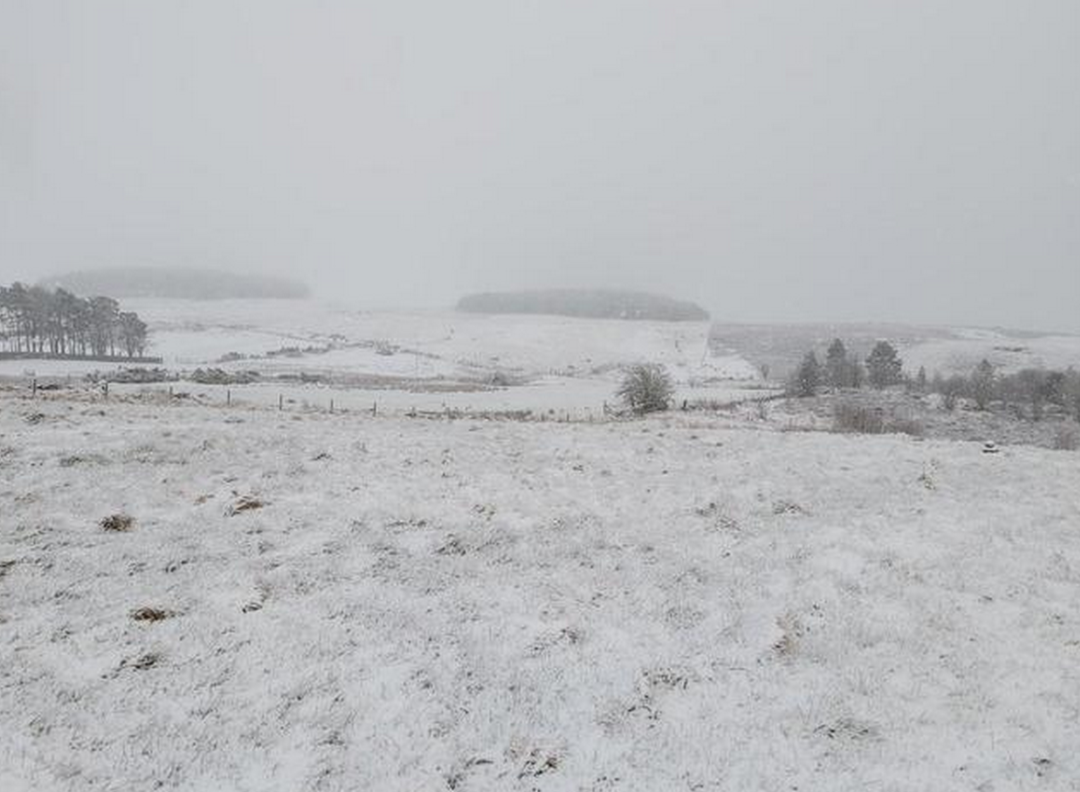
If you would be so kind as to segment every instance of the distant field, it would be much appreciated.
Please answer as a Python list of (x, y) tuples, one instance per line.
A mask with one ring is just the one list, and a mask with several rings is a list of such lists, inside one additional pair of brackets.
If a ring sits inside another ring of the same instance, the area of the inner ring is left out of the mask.
[[(310, 300), (135, 300), (123, 304), (145, 318), (151, 329), (149, 354), (162, 357), (162, 367), (186, 377), (196, 368), (217, 368), (227, 372), (258, 371), (259, 383), (231, 386), (232, 398), (267, 405), (288, 398), (292, 403), (369, 409), (377, 403), (390, 410), (551, 411), (582, 418), (599, 414), (612, 399), (624, 366), (640, 362), (662, 363), (675, 378), (677, 401), (731, 402), (768, 395), (760, 367), (767, 364), (773, 388), (809, 348), (822, 353), (831, 339), (840, 336), (856, 354), (866, 354), (877, 339), (888, 338), (898, 345), (910, 373), (924, 364), (929, 372), (968, 371), (985, 356), (1005, 371), (1029, 366), (1080, 367), (1080, 337), (889, 325), (730, 325), (701, 322), (630, 321), (535, 315), (493, 315), (440, 311), (370, 311)], [(124, 366), (83, 361), (0, 360), (0, 378), (57, 377), (77, 379), (92, 372)], [(224, 387), (186, 383), (178, 389), (213, 400), (226, 399)], [(117, 386), (117, 393), (139, 390), (142, 386)]]
[(697, 304), (651, 293), (611, 290), (554, 289), (480, 293), (463, 296), (457, 304), (458, 311), (491, 314), (559, 315), (586, 318), (602, 318), (634, 321), (649, 320), (674, 321), (707, 321), (710, 314)]
[(916, 326), (896, 324), (717, 324), (712, 325), (710, 341), (716, 354), (738, 354), (757, 366), (767, 365), (775, 376), (782, 377), (793, 369), (807, 352), (814, 349), (821, 358), (833, 338), (841, 338), (850, 351), (864, 357), (878, 340), (888, 340), (899, 349), (907, 370), (912, 374), (924, 365), (929, 374), (969, 373), (983, 358), (989, 359), (999, 370), (1011, 372), (1028, 367), (1067, 368), (1071, 366), (1080, 367), (1080, 336), (1035, 333), (1024, 331)]
[[(180, 300), (125, 300), (125, 307), (138, 311), (151, 327), (150, 352), (163, 358), (163, 366), (175, 372), (211, 367), (233, 372), (255, 370), (263, 376), (260, 384), (231, 388), (234, 398), (271, 405), (281, 396), (296, 402), (360, 409), (378, 403), (391, 410), (553, 410), (580, 417), (599, 414), (613, 397), (623, 366), (641, 361), (665, 364), (677, 383), (677, 400), (708, 399), (726, 401), (759, 395), (760, 374), (737, 354), (717, 354), (708, 344), (708, 322), (627, 321), (534, 315), (487, 315), (442, 311), (361, 311), (350, 307), (303, 300), (223, 300), (207, 302)], [(0, 361), (0, 376), (54, 375), (75, 378), (105, 367), (90, 362)], [(185, 384), (182, 390), (224, 400), (222, 388)], [(280, 381), (280, 377), (320, 379), (319, 387)]]

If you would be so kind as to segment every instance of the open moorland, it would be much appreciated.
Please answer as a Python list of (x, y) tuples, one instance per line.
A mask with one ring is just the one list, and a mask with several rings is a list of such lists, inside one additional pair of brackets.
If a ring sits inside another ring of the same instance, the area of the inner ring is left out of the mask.
[[(943, 411), (932, 399), (894, 391), (784, 399), (737, 353), (708, 347), (708, 326), (553, 318), (269, 311), (273, 305), (159, 303), (141, 306), (168, 375), (156, 383), (88, 382), (70, 361), (18, 362), (0, 385), (0, 787), (6, 790), (219, 789), (276, 790), (380, 790), (1077, 789), (1080, 726), (1080, 453), (1049, 450), (1039, 432), (1064, 416), (1014, 421), (1007, 435), (993, 412)], [(689, 408), (640, 419), (604, 412), (626, 362), (664, 362)], [(927, 432), (871, 435), (833, 432), (836, 399), (917, 410)], [(194, 370), (258, 373), (247, 385), (192, 382)]]

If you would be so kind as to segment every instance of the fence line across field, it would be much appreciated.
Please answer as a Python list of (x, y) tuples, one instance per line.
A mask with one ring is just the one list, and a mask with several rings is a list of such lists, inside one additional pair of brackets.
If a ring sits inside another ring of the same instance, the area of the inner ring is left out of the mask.
[[(618, 415), (606, 400), (597, 407), (587, 406), (571, 408), (521, 409), (476, 408), (471, 406), (457, 407), (445, 404), (436, 409), (413, 406), (384, 409), (376, 399), (372, 401), (370, 407), (350, 407), (342, 404), (339, 396), (331, 397), (320, 403), (308, 397), (298, 399), (286, 396), (285, 392), (276, 392), (276, 411), (286, 412), (291, 405), (298, 405), (301, 412), (324, 412), (331, 415), (359, 414), (368, 413), (373, 417), (388, 416), (434, 419), (490, 418), (524, 420), (540, 422), (594, 422), (599, 418)], [(231, 388), (225, 388), (223, 396), (216, 400), (211, 396), (217, 389), (213, 386), (203, 386), (194, 399), (189, 399), (190, 393), (177, 390), (173, 384), (160, 388), (144, 384), (139, 385), (139, 390), (126, 393), (114, 389), (108, 381), (103, 381), (97, 389), (90, 387), (82, 391), (93, 399), (96, 390), (103, 402), (108, 402), (113, 398), (165, 395), (170, 403), (184, 399), (187, 404), (210, 407), (221, 406), (229, 407), (240, 406), (257, 409), (273, 409), (273, 402), (235, 398)], [(28, 382), (31, 400), (41, 398), (44, 390), (49, 387), (35, 377)]]
[[(234, 395), (234, 388), (194, 382), (192, 391), (179, 390), (176, 383), (114, 383), (104, 380), (95, 387), (90, 385), (80, 390), (94, 400), (96, 395), (103, 402), (156, 395), (167, 396), (168, 402), (231, 408), (241, 406), (252, 409), (275, 409), (272, 397), (276, 397), (276, 411), (285, 412), (295, 408), (296, 412), (338, 415), (370, 413), (371, 417), (392, 416), (420, 419), (445, 419), (510, 420), (545, 423), (593, 423), (625, 418), (625, 412), (605, 399), (598, 404), (586, 404), (569, 407), (517, 407), (501, 404), (483, 407), (472, 404), (457, 406), (445, 403), (422, 406), (416, 403), (406, 404), (404, 399), (391, 399), (389, 406), (377, 399), (365, 403), (361, 394), (350, 397), (347, 392), (338, 390), (319, 399), (317, 390), (298, 395), (270, 389), (246, 390)], [(68, 390), (73, 386), (71, 377), (40, 377), (35, 375), (8, 379), (25, 382), (31, 399), (41, 399), (44, 391)], [(736, 398), (722, 406), (729, 409), (741, 403), (764, 403), (777, 397), (774, 393), (764, 397)], [(683, 411), (705, 410), (702, 404), (691, 404), (685, 398), (673, 408)]]

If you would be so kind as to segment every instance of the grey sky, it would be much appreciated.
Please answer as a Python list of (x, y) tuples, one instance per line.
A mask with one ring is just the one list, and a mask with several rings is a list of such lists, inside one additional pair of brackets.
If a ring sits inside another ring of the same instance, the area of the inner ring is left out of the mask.
[(205, 266), (298, 275), (324, 294), (374, 304), (448, 304), (464, 291), (525, 286), (614, 286), (653, 289), (698, 300), (724, 320), (883, 320), (994, 324), (1080, 331), (1080, 4), (1074, 0), (793, 0), (786, 2), (543, 0), (332, 2), (0, 0), (0, 282), (110, 263)]

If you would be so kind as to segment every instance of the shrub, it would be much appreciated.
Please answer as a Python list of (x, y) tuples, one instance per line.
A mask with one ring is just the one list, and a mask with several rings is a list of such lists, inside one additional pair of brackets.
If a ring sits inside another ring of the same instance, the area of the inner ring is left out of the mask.
[(633, 412), (639, 414), (667, 410), (674, 393), (673, 385), (670, 377), (663, 366), (652, 364), (641, 364), (630, 367), (615, 395)]
[(903, 434), (915, 437), (923, 437), (925, 434), (925, 426), (918, 420), (911, 418), (892, 418), (886, 425), (885, 432), (892, 434)]
[(882, 410), (849, 403), (841, 403), (836, 405), (833, 412), (833, 425), (834, 431), (848, 433), (878, 434), (883, 432), (885, 423)]
[(1075, 451), (1080, 449), (1080, 432), (1075, 427), (1069, 426), (1062, 426), (1057, 431), (1053, 440), (1053, 449), (1058, 450)]
[(887, 418), (883, 408), (874, 408), (846, 402), (836, 405), (833, 414), (833, 431), (844, 433), (871, 434), (905, 434), (916, 437), (922, 437), (925, 431), (921, 422), (909, 418), (895, 417)]
[(949, 378), (940, 384), (938, 391), (942, 396), (945, 409), (951, 412), (955, 409), (959, 400), (968, 389), (968, 384), (966, 379), (959, 375), (954, 375)]

